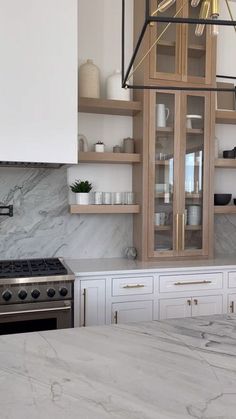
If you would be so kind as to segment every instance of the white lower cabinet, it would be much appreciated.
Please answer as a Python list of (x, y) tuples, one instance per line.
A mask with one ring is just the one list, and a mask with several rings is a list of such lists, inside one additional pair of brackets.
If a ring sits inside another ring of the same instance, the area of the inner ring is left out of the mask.
[(104, 325), (106, 322), (106, 300), (105, 296), (106, 284), (106, 280), (104, 279), (102, 280), (82, 280), (80, 283), (80, 326), (87, 326)]
[(160, 320), (164, 319), (179, 318), (190, 317), (191, 315), (191, 298), (176, 298), (178, 299), (172, 298), (174, 299), (166, 299), (160, 300), (159, 304), (160, 310)]
[(236, 294), (231, 294), (229, 295), (228, 296), (228, 310), (227, 308), (228, 313), (236, 313)]
[(181, 318), (195, 316), (210, 315), (217, 314), (221, 314), (223, 310), (223, 305), (222, 296), (217, 295), (215, 296), (206, 296), (186, 297), (175, 299), (166, 299), (160, 300), (159, 304), (160, 308), (160, 320), (175, 318)]
[(153, 318), (153, 301), (134, 301), (130, 302), (112, 303), (112, 323), (118, 324), (121, 323), (137, 322), (146, 321), (151, 321)]

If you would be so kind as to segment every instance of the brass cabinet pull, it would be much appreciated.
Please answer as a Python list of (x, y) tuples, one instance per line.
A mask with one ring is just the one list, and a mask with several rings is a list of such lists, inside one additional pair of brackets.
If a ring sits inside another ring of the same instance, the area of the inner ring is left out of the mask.
[(194, 299), (194, 304), (197, 305), (198, 305), (198, 300), (196, 299)]
[(188, 298), (187, 303), (190, 307), (192, 303), (190, 298), (189, 300)]
[(115, 324), (118, 324), (118, 311), (116, 310), (114, 314), (114, 318)]
[(204, 280), (202, 281), (194, 281), (190, 282), (192, 281), (186, 282), (177, 282), (173, 284), (177, 286), (192, 285), (207, 284), (209, 284), (213, 282), (209, 280)]
[(179, 251), (179, 214), (176, 214), (176, 251)]
[(84, 289), (83, 292), (84, 304), (84, 308), (83, 312), (84, 316), (83, 323), (83, 327), (86, 327), (86, 289)]
[(232, 301), (230, 305), (231, 313), (234, 313), (234, 301)]
[(182, 251), (186, 250), (185, 249), (185, 215), (183, 212), (182, 217), (182, 235), (181, 239), (182, 245)]
[(122, 287), (125, 289), (129, 289), (138, 288), (143, 288), (146, 286), (143, 284), (128, 284)]

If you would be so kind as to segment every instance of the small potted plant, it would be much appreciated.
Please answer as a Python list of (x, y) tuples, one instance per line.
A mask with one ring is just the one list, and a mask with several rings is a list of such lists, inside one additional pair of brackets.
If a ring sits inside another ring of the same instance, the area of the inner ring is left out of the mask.
[(98, 141), (95, 145), (95, 152), (104, 152), (105, 150), (105, 146), (103, 142), (102, 141)]
[(87, 181), (76, 180), (73, 184), (70, 185), (70, 188), (73, 193), (75, 193), (76, 199), (76, 203), (79, 205), (88, 205), (89, 203), (89, 192), (90, 192), (92, 188), (92, 184)]

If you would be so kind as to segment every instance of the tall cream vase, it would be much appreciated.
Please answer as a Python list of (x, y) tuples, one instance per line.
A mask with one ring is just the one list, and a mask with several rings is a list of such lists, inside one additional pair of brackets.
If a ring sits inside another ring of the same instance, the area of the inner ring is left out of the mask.
[(96, 98), (100, 98), (100, 71), (98, 67), (93, 63), (93, 60), (89, 59), (85, 63), (80, 66), (79, 71), (79, 97)]

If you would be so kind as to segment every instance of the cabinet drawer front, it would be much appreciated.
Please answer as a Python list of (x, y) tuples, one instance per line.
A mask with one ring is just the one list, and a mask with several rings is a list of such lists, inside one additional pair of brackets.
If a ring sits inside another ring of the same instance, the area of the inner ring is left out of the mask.
[(208, 274), (202, 273), (193, 274), (171, 275), (160, 275), (160, 292), (176, 292), (193, 291), (197, 290), (198, 291), (202, 290), (221, 289), (223, 285), (223, 273), (219, 272), (220, 273), (206, 273)]
[(112, 296), (134, 295), (145, 294), (149, 294), (153, 293), (153, 289), (154, 279), (152, 276), (140, 277), (142, 276), (136, 276), (138, 277), (134, 277), (114, 278), (112, 281)]
[(112, 304), (112, 323), (124, 323), (146, 321), (153, 321), (153, 305), (152, 301), (140, 301), (138, 302), (130, 302), (116, 303)]
[(236, 288), (236, 271), (232, 271), (234, 272), (229, 272), (228, 275), (228, 287), (231, 288)]

